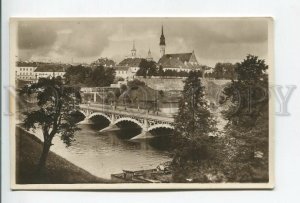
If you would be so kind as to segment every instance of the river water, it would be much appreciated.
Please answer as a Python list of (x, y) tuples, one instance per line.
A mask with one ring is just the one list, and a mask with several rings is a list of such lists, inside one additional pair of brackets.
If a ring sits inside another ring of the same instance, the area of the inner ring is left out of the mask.
[[(120, 173), (123, 169), (128, 170), (137, 170), (154, 168), (161, 163), (171, 160), (170, 153), (167, 151), (169, 140), (162, 137), (151, 139), (153, 140), (131, 141), (127, 138), (123, 136), (128, 131), (116, 131), (100, 133), (93, 125), (80, 125), (81, 130), (75, 133), (76, 142), (75, 140), (69, 148), (65, 146), (57, 135), (53, 140), (53, 145), (51, 148), (52, 151), (85, 170), (98, 177), (110, 179), (111, 174), (116, 173)], [(41, 139), (42, 135), (41, 131), (36, 130), (35, 135)]]

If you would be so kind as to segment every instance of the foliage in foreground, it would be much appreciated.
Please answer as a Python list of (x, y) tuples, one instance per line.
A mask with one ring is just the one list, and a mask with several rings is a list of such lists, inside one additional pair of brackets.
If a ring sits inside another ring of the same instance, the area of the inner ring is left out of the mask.
[(231, 84), (224, 90), (224, 97), (222, 102), (226, 101), (230, 103), (228, 109), (223, 111), (223, 115), (228, 122), (223, 137), (210, 137), (209, 134), (214, 132), (214, 123), (204, 100), (203, 88), (199, 92), (191, 91), (199, 83), (199, 79), (195, 76), (190, 75), (186, 81), (181, 102), (179, 108), (179, 114), (175, 119), (175, 134), (176, 141), (174, 145), (177, 149), (173, 161), (173, 178), (175, 182), (199, 182), (203, 183), (214, 182), (268, 182), (268, 160), (269, 156), (268, 149), (269, 119), (268, 104), (268, 80), (266, 71), (268, 67), (263, 60), (258, 59), (256, 56), (248, 55), (246, 59), (240, 63), (236, 64), (235, 71), (237, 75), (237, 80), (232, 80)]
[(27, 95), (36, 94), (37, 96), (37, 104), (38, 108), (29, 112), (25, 112), (25, 117), (23, 127), (28, 130), (32, 129), (41, 128), (43, 135), (43, 149), (38, 165), (37, 171), (39, 172), (44, 169), (47, 158), (54, 136), (59, 135), (65, 144), (69, 146), (74, 139), (74, 133), (80, 129), (76, 125), (76, 121), (72, 115), (72, 112), (75, 112), (79, 107), (80, 95), (78, 89), (71, 87), (63, 85), (63, 83), (60, 79), (56, 78), (48, 79), (50, 78), (40, 78), (38, 82), (34, 84), (25, 87), (21, 90), (20, 94), (29, 94)]
[(180, 170), (191, 163), (197, 164), (212, 158), (213, 153), (212, 153), (215, 140), (209, 135), (215, 131), (215, 125), (216, 123), (209, 110), (209, 107), (204, 95), (204, 88), (201, 83), (200, 76), (197, 72), (191, 71), (188, 77), (185, 81), (184, 89), (182, 93), (182, 97), (179, 103), (179, 110), (178, 114), (175, 118), (174, 143), (173, 143), (175, 151), (173, 162), (173, 168), (178, 170), (174, 170), (174, 180), (181, 182), (180, 177), (178, 177), (185, 172)]
[(259, 59), (257, 56), (249, 55), (242, 62), (237, 64), (236, 70), (237, 76), (237, 80), (232, 82), (224, 91), (226, 97), (225, 99), (230, 101), (232, 105), (225, 111), (223, 113), (228, 122), (225, 133), (224, 144), (228, 148), (225, 148), (226, 160), (225, 164), (229, 174), (230, 181), (237, 182), (268, 182), (268, 166), (269, 150), (268, 146), (269, 132), (269, 118), (268, 77), (266, 72), (268, 68), (264, 60)]

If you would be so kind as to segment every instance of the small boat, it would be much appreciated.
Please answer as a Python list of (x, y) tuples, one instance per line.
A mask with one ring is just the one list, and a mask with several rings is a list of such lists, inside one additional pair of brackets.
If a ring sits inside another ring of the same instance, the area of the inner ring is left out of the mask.
[(114, 174), (111, 175), (111, 180), (115, 182), (132, 183), (155, 183), (170, 182), (168, 181), (171, 177), (170, 164), (170, 162), (164, 162), (166, 163), (159, 164), (155, 169), (139, 170), (134, 171), (132, 170), (123, 170), (123, 172), (122, 173)]

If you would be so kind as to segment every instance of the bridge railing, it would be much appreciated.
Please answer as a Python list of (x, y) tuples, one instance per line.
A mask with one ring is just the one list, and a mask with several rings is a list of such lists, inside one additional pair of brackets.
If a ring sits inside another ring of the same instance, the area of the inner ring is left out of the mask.
[(165, 113), (163, 112), (150, 110), (144, 109), (133, 108), (124, 106), (117, 106), (101, 104), (94, 103), (90, 103), (90, 106), (93, 107), (97, 107), (105, 109), (109, 109), (116, 110), (124, 111), (134, 113), (145, 113), (150, 115), (154, 115), (166, 117), (172, 117), (176, 114), (172, 113)]
[(115, 107), (110, 105), (94, 104), (82, 104), (81, 103), (80, 108), (84, 108), (93, 111), (100, 111), (108, 113), (115, 113), (129, 116), (133, 116), (143, 118), (147, 118), (165, 121), (170, 121), (171, 123), (174, 119), (172, 114), (156, 113), (151, 113), (146, 110), (142, 109), (126, 108), (119, 107), (119, 105), (116, 109)]

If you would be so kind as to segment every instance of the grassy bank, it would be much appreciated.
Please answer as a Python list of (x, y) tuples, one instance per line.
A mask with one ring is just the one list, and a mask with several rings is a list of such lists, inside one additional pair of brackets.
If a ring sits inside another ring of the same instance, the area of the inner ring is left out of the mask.
[(49, 155), (47, 160), (46, 169), (41, 176), (37, 176), (35, 172), (36, 166), (38, 162), (42, 149), (42, 142), (37, 138), (33, 135), (17, 127), (16, 130), (16, 180), (17, 184), (31, 184), (36, 183), (51, 184), (49, 183), (55, 184), (90, 183), (108, 183), (109, 180), (99, 178), (93, 175), (73, 164), (61, 157), (50, 151)]

